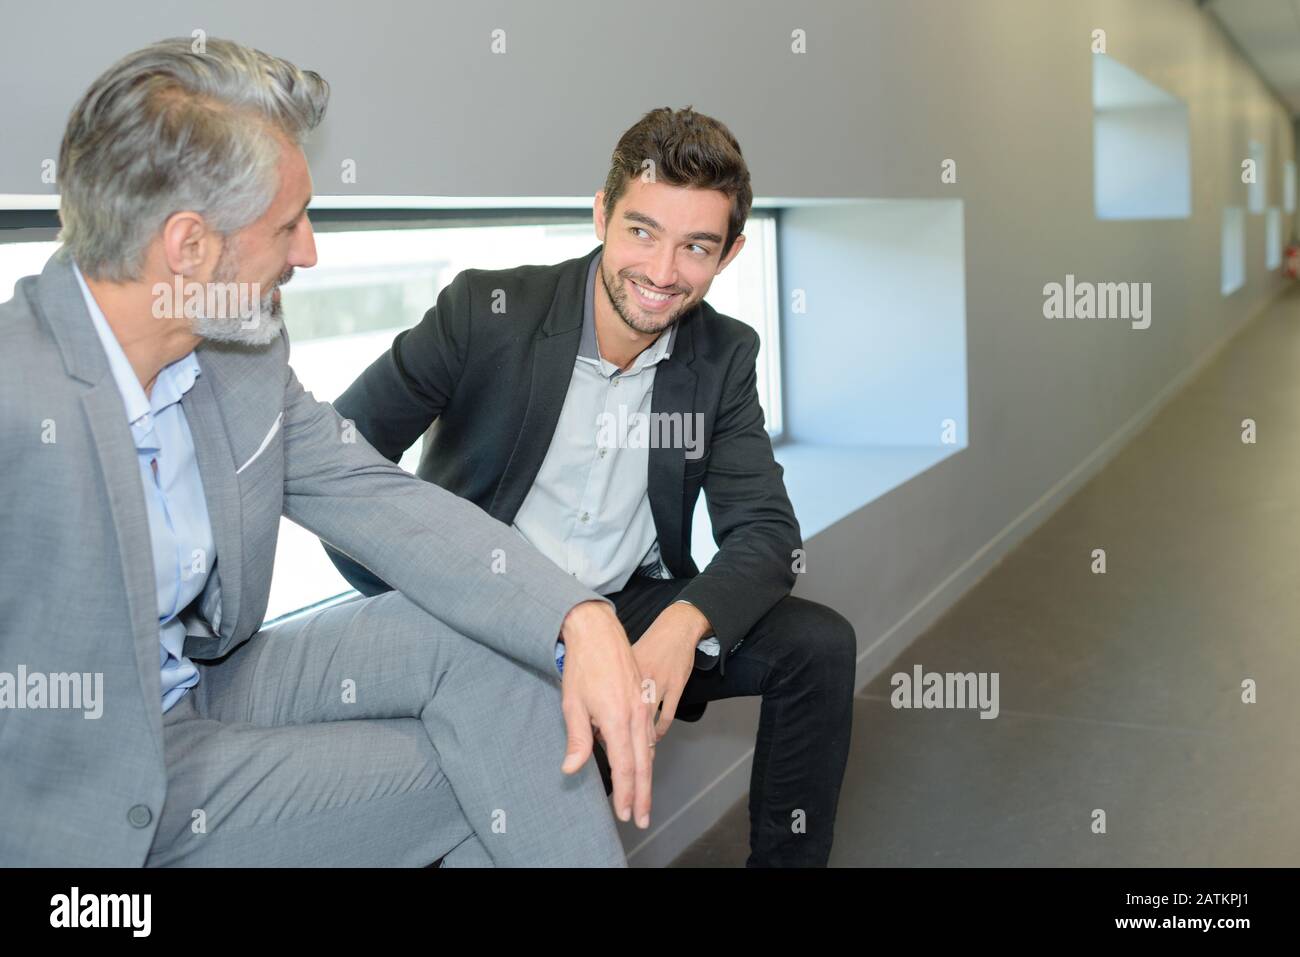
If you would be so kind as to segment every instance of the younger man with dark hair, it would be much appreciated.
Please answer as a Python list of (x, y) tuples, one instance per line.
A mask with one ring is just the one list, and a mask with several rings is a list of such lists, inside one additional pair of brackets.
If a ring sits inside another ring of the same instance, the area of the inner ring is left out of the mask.
[[(801, 535), (767, 434), (756, 388), (757, 334), (746, 324), (718, 313), (703, 299), (713, 279), (741, 252), (752, 199), (749, 173), (738, 144), (725, 125), (694, 110), (653, 109), (621, 137), (593, 211), (600, 246), (584, 257), (553, 266), (461, 272), (418, 325), (402, 333), (334, 404), (377, 449), (393, 461), (428, 430), (419, 476), (468, 498), (507, 524), (578, 581), (612, 600), (661, 711), (659, 738), (676, 716), (697, 721), (709, 701), (744, 695), (763, 696), (749, 797), (752, 866), (825, 866), (830, 851), (835, 810), (849, 745), (856, 652), (855, 632), (844, 618), (824, 606), (790, 596)], [(691, 517), (703, 489), (719, 551), (702, 572), (690, 558)], [(366, 595), (388, 586), (337, 554), (343, 573)], [(643, 430), (640, 437), (610, 434), (614, 422)]]

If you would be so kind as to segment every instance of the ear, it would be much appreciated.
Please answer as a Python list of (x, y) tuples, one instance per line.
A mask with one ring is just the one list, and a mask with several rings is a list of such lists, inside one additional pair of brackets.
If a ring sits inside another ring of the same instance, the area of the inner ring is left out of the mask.
[(192, 211), (181, 211), (171, 215), (164, 224), (162, 232), (162, 250), (166, 264), (172, 275), (192, 276), (201, 272), (206, 261), (219, 251), (221, 240), (207, 225), (202, 215)]
[(597, 237), (603, 244), (605, 237), (606, 225), (604, 207), (604, 202), (605, 192), (603, 190), (596, 192), (593, 207), (593, 221)]
[(727, 255), (720, 261), (715, 274), (719, 274), (733, 261), (745, 244), (746, 236), (742, 233), (737, 237)]

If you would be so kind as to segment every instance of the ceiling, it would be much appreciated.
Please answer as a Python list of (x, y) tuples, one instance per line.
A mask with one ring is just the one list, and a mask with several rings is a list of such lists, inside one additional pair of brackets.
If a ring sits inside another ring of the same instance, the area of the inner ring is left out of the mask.
[(1202, 0), (1203, 7), (1213, 15), (1287, 105), (1293, 116), (1300, 116), (1300, 0)]

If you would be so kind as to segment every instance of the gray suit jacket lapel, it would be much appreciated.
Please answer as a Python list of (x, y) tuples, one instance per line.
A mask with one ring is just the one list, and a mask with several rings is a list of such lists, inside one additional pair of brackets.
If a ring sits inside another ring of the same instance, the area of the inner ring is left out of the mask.
[(145, 700), (160, 702), (150, 721), (157, 753), (162, 757), (161, 697), (156, 586), (152, 563), (152, 546), (135, 445), (125, 415), (125, 407), (68, 259), (61, 253), (50, 259), (39, 281), (40, 310), (60, 350), (68, 375), (91, 386), (80, 398), (94, 441), (94, 456), (104, 484), (118, 543), (118, 556), (129, 609), (136, 664)]
[(200, 350), (199, 357), (201, 371), (192, 388), (181, 400), (193, 439), (217, 554), (216, 564), (210, 570), (218, 576), (221, 598), (219, 622), (211, 622), (223, 638), (230, 638), (238, 624), (242, 579), (242, 521), (240, 500), (234, 462), (227, 431), (216, 400), (215, 360)]
[[(144, 700), (161, 702), (159, 634), (156, 585), (152, 560), (152, 545), (136, 450), (125, 416), (123, 401), (106, 364), (104, 379), (82, 396), (82, 404), (95, 441), (95, 450), (107, 493), (119, 547), (117, 558), (122, 570), (132, 625), (133, 641)], [(156, 723), (150, 720), (160, 757), (162, 753), (160, 706)]]

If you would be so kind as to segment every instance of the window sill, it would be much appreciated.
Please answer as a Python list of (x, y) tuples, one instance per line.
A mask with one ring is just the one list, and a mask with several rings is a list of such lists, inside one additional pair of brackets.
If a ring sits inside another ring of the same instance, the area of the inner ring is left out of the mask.
[[(792, 441), (778, 444), (773, 452), (785, 471), (785, 483), (805, 541), (966, 447), (962, 446), (841, 446)], [(692, 550), (697, 565), (702, 569), (717, 552), (704, 498), (700, 497), (694, 517)]]

